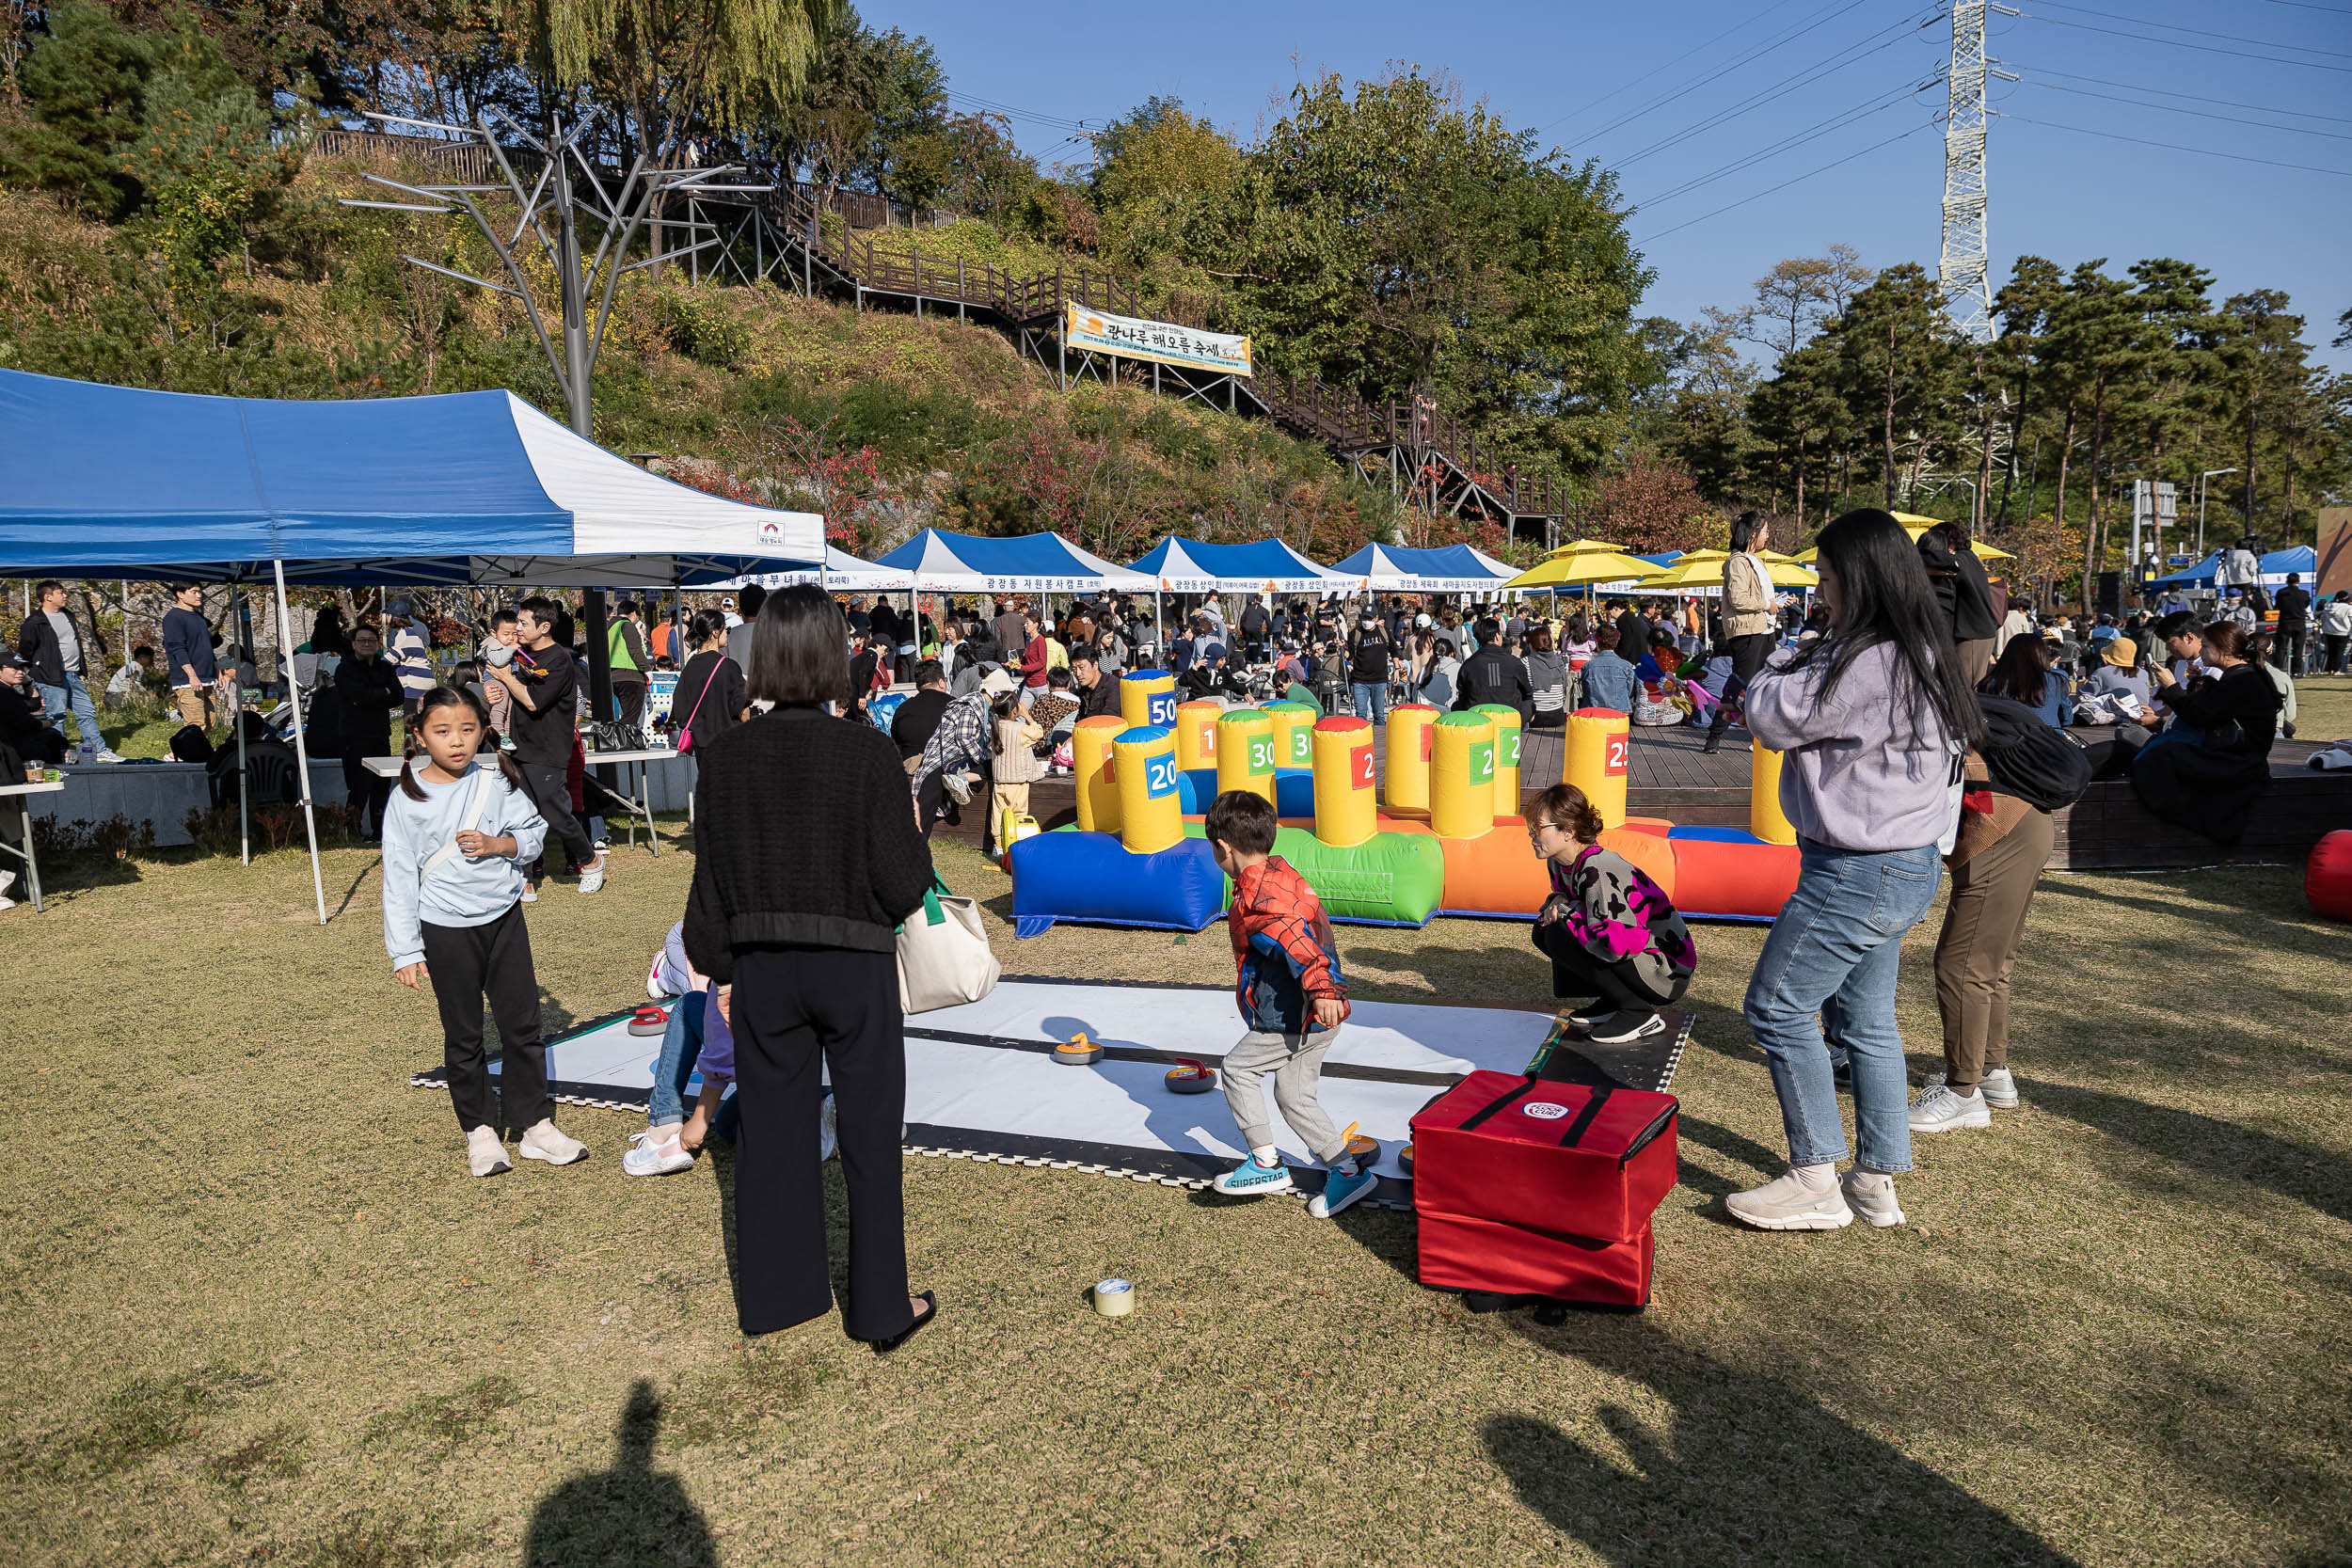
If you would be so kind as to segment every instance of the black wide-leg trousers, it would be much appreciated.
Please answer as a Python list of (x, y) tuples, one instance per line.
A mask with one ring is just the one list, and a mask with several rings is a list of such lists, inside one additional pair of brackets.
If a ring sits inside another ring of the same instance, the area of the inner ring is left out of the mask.
[[(479, 927), (453, 927), (420, 923), (428, 975), (444, 1029), (446, 1072), (457, 1120), (467, 1134), (481, 1126), (524, 1131), (551, 1115), (539, 993), (524, 915), (518, 902), (498, 918)], [(483, 1009), (485, 993), (501, 1038), (501, 1069), (495, 1100), (484, 1042)]]
[(833, 1306), (819, 1149), (820, 1069), (830, 1069), (850, 1218), (848, 1333), (865, 1341), (893, 1338), (911, 1326), (901, 1196), (901, 1136), (905, 1094), (903, 1026), (895, 954), (828, 948), (750, 950), (736, 958), (731, 1022), (737, 1045), (739, 1128), (736, 1174), (739, 1322), (744, 1334), (766, 1334), (824, 1315)]

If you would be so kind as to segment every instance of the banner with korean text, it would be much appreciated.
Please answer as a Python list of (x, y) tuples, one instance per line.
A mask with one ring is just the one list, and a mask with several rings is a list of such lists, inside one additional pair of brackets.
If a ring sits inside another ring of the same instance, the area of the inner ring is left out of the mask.
[(1070, 347), (1244, 377), (1252, 375), (1251, 341), (1248, 337), (1219, 334), (1176, 325), (1116, 315), (1073, 302), (1066, 305), (1065, 343)]

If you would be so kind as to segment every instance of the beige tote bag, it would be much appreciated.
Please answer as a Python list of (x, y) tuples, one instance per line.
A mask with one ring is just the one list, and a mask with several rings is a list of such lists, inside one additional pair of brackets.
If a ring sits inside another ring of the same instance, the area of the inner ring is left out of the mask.
[(977, 1001), (991, 992), (1003, 971), (986, 938), (977, 899), (951, 895), (936, 878), (922, 905), (898, 927), (896, 940), (902, 1013), (911, 1015)]

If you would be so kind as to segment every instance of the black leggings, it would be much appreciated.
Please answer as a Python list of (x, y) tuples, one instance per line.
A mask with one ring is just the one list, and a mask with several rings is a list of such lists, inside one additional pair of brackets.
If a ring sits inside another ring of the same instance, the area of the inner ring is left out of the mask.
[[(385, 810), (395, 781), (373, 774), (365, 766), (365, 756), (377, 753), (363, 752), (357, 754), (346, 754), (341, 758), (349, 803), (357, 808), (352, 830), (363, 837), (381, 837)], [(373, 832), (368, 832), (367, 824), (373, 822)]]
[(548, 828), (548, 838), (556, 841), (576, 865), (589, 865), (595, 861), (595, 849), (585, 831), (572, 812), (566, 767), (518, 763), (530, 794)]
[(819, 1162), (820, 1067), (830, 1069), (849, 1218), (847, 1330), (852, 1338), (873, 1341), (894, 1337), (910, 1326), (901, 1186), (901, 1140), (906, 1069), (896, 954), (828, 948), (747, 950), (736, 958), (732, 1009), (739, 1104), (735, 1201), (739, 1327), (747, 1336), (770, 1333), (821, 1316), (833, 1307), (822, 1167)]
[(1643, 982), (1630, 960), (1603, 960), (1591, 954), (1562, 924), (1535, 925), (1532, 935), (1535, 946), (1551, 959), (1555, 998), (1595, 997), (1615, 1013), (1628, 1014), (1635, 1021), (1680, 999), (1688, 983), (1686, 975), (1661, 993)]
[(504, 1127), (518, 1132), (551, 1116), (538, 990), (528, 935), (519, 903), (486, 925), (461, 927), (421, 925), (428, 974), (445, 1034), (445, 1066), (453, 1106), (462, 1131), (502, 1125), (483, 1045), (483, 1006), (485, 990), (501, 1039), (501, 1088)]

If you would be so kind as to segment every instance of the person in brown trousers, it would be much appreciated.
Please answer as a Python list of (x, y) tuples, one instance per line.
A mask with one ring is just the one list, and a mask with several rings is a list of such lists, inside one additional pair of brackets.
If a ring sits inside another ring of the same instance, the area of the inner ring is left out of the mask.
[(2055, 823), (2051, 814), (2017, 797), (1993, 789), (1983, 757), (1973, 751), (1966, 757), (1963, 802), (1956, 843), (1945, 861), (1951, 879), (1947, 913), (1936, 949), (1935, 969), (1946, 1067), (1931, 1077), (1907, 1114), (1914, 1133), (1991, 1126), (1991, 1108), (2012, 1109), (2019, 1097), (2007, 1059), (2011, 977), (2038, 879), (2054, 847)]

